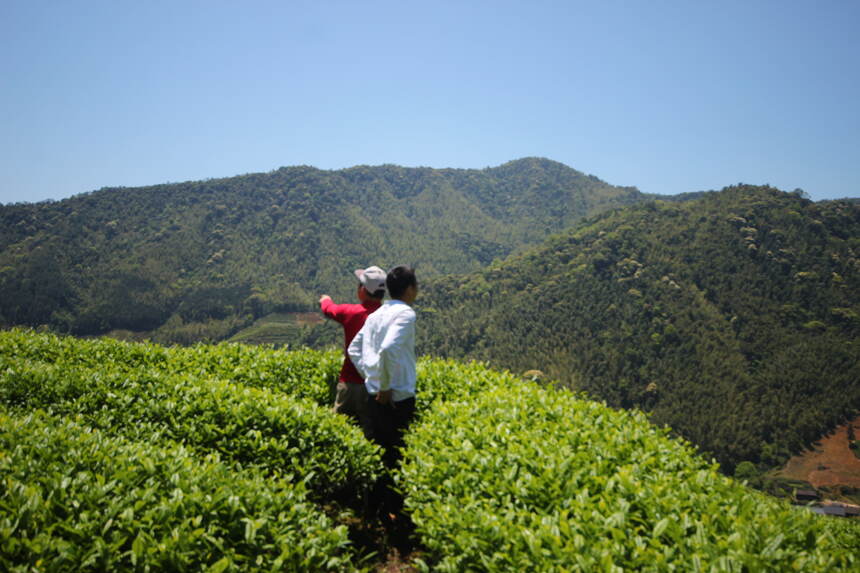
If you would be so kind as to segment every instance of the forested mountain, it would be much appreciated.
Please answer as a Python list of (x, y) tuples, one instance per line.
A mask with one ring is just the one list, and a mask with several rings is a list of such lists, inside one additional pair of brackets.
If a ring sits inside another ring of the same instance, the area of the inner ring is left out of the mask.
[[(553, 379), (622, 407), (638, 406), (717, 457), (729, 469), (743, 459), (770, 466), (814, 440), (860, 406), (860, 204), (850, 201), (811, 203), (800, 194), (743, 185), (718, 192), (690, 194), (681, 201), (656, 201), (632, 188), (617, 188), (555, 162), (530, 158), (483, 170), (377, 167), (324, 171), (309, 167), (284, 168), (270, 173), (134, 189), (106, 189), (56, 202), (0, 206), (0, 325), (42, 325), (77, 334), (98, 334), (125, 328), (164, 342), (219, 341), (269, 313), (315, 310), (318, 293), (353, 298), (351, 269), (373, 263), (385, 267), (403, 262), (417, 265), (422, 283), (420, 350), (431, 354), (482, 359), (520, 373), (535, 368)], [(337, 340), (340, 332), (330, 325), (303, 330), (306, 342)]]
[(745, 459), (768, 467), (815, 440), (860, 407), (860, 206), (849, 201), (812, 203), (797, 193), (785, 193), (772, 188), (737, 186), (684, 203), (654, 201), (595, 216), (534, 249), (467, 276), (446, 279), (422, 290), (420, 319), (422, 350), (445, 356), (478, 358), (520, 372), (538, 368), (550, 378), (605, 400), (613, 406), (642, 408), (718, 458), (728, 468)]
[(423, 277), (472, 272), (524, 245), (536, 243), (586, 216), (610, 207), (636, 202), (644, 198), (636, 189), (615, 187), (550, 160), (529, 158), (482, 170), (404, 168), (390, 165), (325, 171), (309, 167), (283, 168), (270, 173), (141, 188), (104, 189), (57, 202), (0, 205), (0, 325), (48, 325), (60, 331), (93, 335), (116, 329), (151, 332), (157, 340), (188, 342), (203, 338), (221, 339), (257, 317), (273, 312), (313, 309), (319, 292), (351, 297), (355, 293), (349, 270), (375, 263), (386, 268), (402, 262), (418, 265)]

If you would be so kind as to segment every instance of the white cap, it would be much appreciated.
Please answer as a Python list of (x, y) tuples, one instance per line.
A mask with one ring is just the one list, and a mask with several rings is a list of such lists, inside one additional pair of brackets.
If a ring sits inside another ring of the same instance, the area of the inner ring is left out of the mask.
[(386, 286), (386, 281), (387, 273), (377, 266), (372, 266), (365, 269), (359, 269), (354, 271), (355, 276), (357, 277), (361, 285), (371, 294), (373, 294), (380, 290), (384, 290)]

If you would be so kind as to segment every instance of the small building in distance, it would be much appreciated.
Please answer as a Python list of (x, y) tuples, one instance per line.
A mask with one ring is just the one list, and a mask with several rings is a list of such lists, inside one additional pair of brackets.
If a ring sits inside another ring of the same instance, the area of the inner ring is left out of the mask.
[(838, 502), (828, 501), (822, 502), (824, 503), (809, 506), (809, 509), (815, 513), (834, 516), (850, 518), (857, 518), (860, 514), (860, 506)]

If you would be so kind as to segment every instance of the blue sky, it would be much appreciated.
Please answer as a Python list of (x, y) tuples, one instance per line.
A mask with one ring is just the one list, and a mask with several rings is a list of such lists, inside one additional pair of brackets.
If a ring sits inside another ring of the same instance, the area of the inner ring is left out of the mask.
[(408, 166), (483, 168), (525, 156), (544, 156), (618, 185), (633, 185), (649, 193), (675, 193), (718, 188), (740, 182), (804, 189), (814, 199), (860, 196), (860, 1), (520, 1), (397, 2), (351, 1), (98, 1), (0, 0), (0, 203), (57, 199), (103, 187), (147, 185), (269, 171), (282, 166), (311, 165), (325, 169), (390, 163)]

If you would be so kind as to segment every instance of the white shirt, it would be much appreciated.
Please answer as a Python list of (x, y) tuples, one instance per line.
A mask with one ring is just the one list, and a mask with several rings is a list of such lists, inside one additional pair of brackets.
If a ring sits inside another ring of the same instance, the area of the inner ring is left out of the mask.
[(353, 339), (348, 348), (348, 353), (354, 365), (364, 378), (368, 393), (372, 395), (391, 388), (393, 401), (399, 401), (415, 396), (416, 378), (416, 365), (414, 347), (416, 314), (410, 306), (399, 300), (387, 300), (380, 308), (368, 316), (362, 328)]

